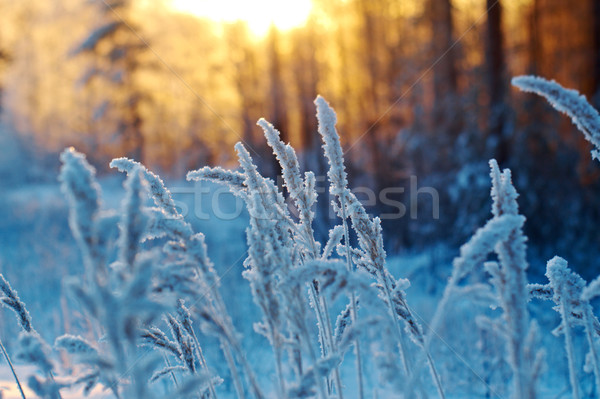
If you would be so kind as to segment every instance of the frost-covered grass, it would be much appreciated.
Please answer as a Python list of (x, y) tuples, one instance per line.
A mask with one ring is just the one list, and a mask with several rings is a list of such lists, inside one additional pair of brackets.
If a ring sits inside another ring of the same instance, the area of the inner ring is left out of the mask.
[[(528, 398), (556, 396), (566, 389), (573, 398), (597, 396), (600, 388), (599, 325), (592, 303), (600, 293), (600, 279), (588, 284), (569, 268), (567, 261), (556, 256), (547, 263), (547, 284), (529, 284), (526, 239), (510, 170), (501, 170), (494, 160), (490, 161), (492, 216), (456, 254), (444, 289), (416, 277), (413, 288), (406, 276), (417, 276), (440, 259), (421, 255), (387, 260), (379, 218), (370, 216), (349, 188), (334, 112), (321, 96), (315, 102), (337, 223), (325, 243), (315, 239), (315, 176), (310, 170), (302, 173), (294, 149), (281, 141), (279, 132), (265, 120), (258, 121), (282, 168), (285, 191), (260, 174), (249, 151), (241, 143), (236, 146), (240, 167), (237, 171), (206, 167), (189, 173), (187, 179), (223, 185), (245, 203), (246, 213), (234, 223), (247, 222), (244, 251), (239, 249), (239, 230), (192, 223), (161, 178), (133, 160), (117, 158), (110, 165), (126, 175), (120, 202), (103, 203), (103, 190), (85, 156), (70, 148), (63, 152), (60, 178), (63, 194), (69, 204), (68, 224), (81, 255), (81, 266), (63, 282), (71, 303), (62, 305), (82, 315), (78, 325), (52, 342), (28, 312), (24, 302), (6, 279), (0, 279), (1, 301), (16, 314), (21, 331), (11, 357), (3, 350), (8, 363), (30, 363), (31, 369), (14, 369), (14, 387), (21, 397), (67, 398), (77, 393), (120, 398), (182, 398), (253, 397), (260, 398), (469, 397)], [(549, 97), (558, 109), (569, 114), (593, 144), (598, 145), (600, 117), (579, 95), (538, 78), (517, 78), (515, 84)], [(216, 267), (208, 253), (224, 256), (217, 264), (227, 264), (235, 252), (243, 252), (244, 280)], [(222, 247), (216, 250), (208, 248), (206, 243)]]

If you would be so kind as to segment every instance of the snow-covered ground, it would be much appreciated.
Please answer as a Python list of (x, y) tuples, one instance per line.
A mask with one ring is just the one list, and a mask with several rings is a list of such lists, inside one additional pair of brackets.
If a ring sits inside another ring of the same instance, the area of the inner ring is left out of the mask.
[[(64, 276), (81, 274), (81, 260), (68, 227), (66, 201), (57, 184), (48, 183), (24, 186), (2, 192), (0, 212), (0, 269), (27, 304), (37, 328), (49, 343), (61, 333), (85, 331), (85, 321), (80, 314), (70, 312), (68, 304), (70, 299), (61, 292)], [(203, 232), (206, 236), (209, 254), (222, 281), (222, 293), (237, 330), (241, 331), (250, 362), (255, 365), (257, 373), (266, 386), (275, 386), (271, 350), (265, 338), (253, 332), (253, 323), (259, 320), (259, 311), (253, 302), (247, 282), (241, 276), (246, 255), (246, 230), (248, 218), (241, 201), (216, 185), (176, 181), (167, 183), (178, 206), (196, 231)], [(487, 376), (480, 374), (482, 360), (474, 349), (487, 344), (475, 339), (472, 332), (476, 312), (497, 317), (501, 312), (483, 308), (471, 297), (454, 301), (448, 309), (449, 321), (443, 324), (432, 347), (432, 355), (438, 363), (442, 379), (451, 391), (459, 393), (448, 397), (487, 397), (481, 379), (487, 381), (498, 398), (507, 398), (505, 379), (511, 376), (506, 363), (496, 364)], [(408, 300), (415, 314), (425, 327), (432, 316), (451, 270), (452, 258), (458, 254), (458, 248), (449, 248), (442, 242), (418, 253), (388, 254), (388, 266), (393, 275), (410, 279), (412, 285), (407, 291)], [(530, 305), (531, 312), (540, 324), (548, 367), (542, 378), (541, 391), (544, 397), (559, 397), (569, 386), (563, 339), (549, 334), (561, 322), (549, 303), (534, 301)], [(119, 209), (123, 195), (122, 178), (101, 178), (104, 202), (107, 209)], [(3, 309), (3, 323), (0, 329), (1, 337), (9, 349), (13, 351), (18, 328), (13, 315)], [(208, 344), (205, 349), (210, 366), (219, 374), (226, 377), (227, 369), (219, 361), (221, 355), (216, 341), (206, 337)], [(18, 392), (7, 367), (0, 362), (0, 390), (4, 398), (19, 398)], [(353, 362), (345, 361), (341, 370), (348, 392), (354, 392)], [(585, 359), (582, 333), (576, 332), (577, 359)], [(393, 397), (391, 390), (372, 385), (367, 389), (381, 397)], [(591, 392), (592, 376), (581, 371), (580, 378), (585, 392)], [(18, 365), (17, 370), (23, 382), (34, 370), (28, 366)], [(95, 399), (110, 396), (96, 387), (92, 395)], [(64, 398), (81, 398), (82, 392), (69, 392)], [(224, 384), (225, 391), (234, 392), (228, 380)], [(504, 345), (494, 338), (487, 345)], [(378, 384), (375, 377), (370, 384)], [(347, 356), (351, 361), (353, 356), (350, 352)]]

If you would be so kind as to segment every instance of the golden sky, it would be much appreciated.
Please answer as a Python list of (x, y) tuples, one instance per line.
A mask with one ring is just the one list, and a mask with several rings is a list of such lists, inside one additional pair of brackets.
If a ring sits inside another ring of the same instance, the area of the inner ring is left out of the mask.
[(245, 0), (170, 0), (169, 5), (172, 9), (182, 12), (208, 18), (215, 21), (230, 22), (241, 20), (246, 22), (250, 30), (257, 36), (265, 35), (272, 23), (281, 30), (287, 30), (304, 24), (311, 11), (311, 0), (255, 0), (251, 1)]

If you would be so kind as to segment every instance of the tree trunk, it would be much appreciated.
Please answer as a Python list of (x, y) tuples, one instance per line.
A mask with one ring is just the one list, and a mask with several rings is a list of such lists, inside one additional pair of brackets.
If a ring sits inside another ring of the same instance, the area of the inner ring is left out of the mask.
[[(269, 120), (278, 131), (279, 129), (281, 136), (281, 140), (286, 144), (289, 140), (287, 107), (281, 63), (281, 57), (279, 51), (279, 33), (276, 28), (272, 25), (269, 35), (269, 48), (270, 62), (269, 66), (270, 86), (270, 101)], [(277, 178), (282, 175), (281, 167), (273, 155), (274, 177)], [(278, 187), (282, 185), (278, 178)]]
[(297, 34), (294, 46), (295, 57), (293, 70), (298, 94), (300, 116), (299, 121), (299, 130), (303, 149), (305, 153), (319, 151), (320, 141), (317, 132), (317, 122), (315, 116), (315, 107), (313, 102), (317, 95), (317, 84), (319, 77), (318, 65), (315, 54), (315, 49), (317, 48), (314, 30), (314, 26), (306, 26), (306, 33)]
[(433, 117), (434, 129), (443, 129), (454, 139), (460, 132), (463, 124), (460, 110), (457, 102), (458, 96), (458, 74), (456, 64), (456, 51), (453, 36), (454, 26), (452, 16), (452, 5), (450, 0), (429, 0), (429, 10), (432, 33), (432, 59), (434, 79), (434, 94)]
[(532, 0), (531, 9), (528, 18), (528, 65), (528, 74), (537, 75), (540, 73), (539, 66), (541, 59), (541, 46), (539, 34), (539, 0)]
[(594, 64), (593, 75), (594, 93), (593, 102), (596, 108), (600, 108), (600, 1), (596, 0), (592, 0), (593, 4), (593, 46)]
[(495, 157), (501, 165), (508, 157), (508, 148), (505, 133), (506, 119), (508, 116), (506, 100), (505, 57), (503, 45), (502, 20), (502, 9), (501, 2), (497, 0), (486, 0), (486, 6), (488, 11), (487, 18), (487, 46), (486, 50), (487, 70), (487, 89), (489, 97), (489, 106), (488, 131), (489, 137), (495, 140)]

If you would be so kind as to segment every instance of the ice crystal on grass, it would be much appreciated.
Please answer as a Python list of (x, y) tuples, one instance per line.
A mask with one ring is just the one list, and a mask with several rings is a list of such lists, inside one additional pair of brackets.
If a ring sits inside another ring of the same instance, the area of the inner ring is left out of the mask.
[(2, 293), (0, 300), (3, 305), (13, 310), (17, 318), (22, 329), (26, 332), (31, 332), (33, 329), (30, 315), (26, 308), (24, 303), (20, 299), (16, 291), (14, 291), (6, 279), (0, 273), (0, 290)]
[(84, 357), (97, 357), (98, 353), (97, 349), (92, 346), (89, 342), (80, 336), (76, 336), (68, 334), (58, 337), (55, 342), (55, 347), (63, 349), (69, 354)]
[(41, 338), (36, 332), (22, 332), (19, 336), (19, 350), (16, 356), (19, 359), (27, 363), (35, 365), (44, 372), (49, 374), (53, 369), (54, 367), (50, 358), (50, 348)]
[(86, 160), (84, 155), (77, 152), (71, 147), (61, 154), (62, 167), (59, 179), (63, 183), (61, 187), (66, 196), (69, 206), (69, 224), (81, 251), (85, 264), (88, 269), (88, 275), (92, 273), (93, 263), (97, 255), (97, 247), (98, 235), (96, 223), (100, 208), (100, 188), (95, 177), (95, 170)]
[(573, 300), (578, 301), (585, 283), (578, 275), (571, 273), (567, 266), (567, 263), (563, 258), (555, 257), (548, 262), (546, 274), (549, 280), (553, 290), (553, 300), (557, 305), (557, 309), (560, 313), (563, 321), (561, 325), (561, 329), (565, 339), (565, 344), (568, 361), (570, 380), (574, 399), (580, 398), (579, 386), (573, 340), (573, 333), (572, 329), (574, 324), (571, 318), (571, 310)]
[(564, 335), (565, 349), (569, 372), (569, 378), (574, 398), (580, 397), (580, 379), (578, 375), (579, 363), (576, 358), (576, 353), (574, 341), (574, 332), (576, 327), (583, 327), (588, 345), (589, 352), (585, 359), (584, 370), (594, 374), (596, 389), (600, 389), (600, 362), (598, 342), (599, 338), (598, 334), (600, 325), (589, 302), (592, 297), (591, 293), (594, 289), (595, 283), (593, 282), (588, 285), (580, 276), (569, 268), (566, 260), (557, 256), (548, 261), (546, 275), (549, 281), (547, 285), (530, 285), (529, 289), (535, 297), (546, 300), (552, 300), (556, 305), (554, 309), (561, 315), (561, 324), (552, 332), (556, 335)]
[(138, 162), (125, 158), (118, 158), (111, 161), (110, 166), (117, 169), (122, 172), (125, 172), (129, 175), (140, 172), (144, 177), (150, 187), (151, 197), (159, 208), (165, 211), (168, 215), (173, 216), (177, 215), (177, 212), (175, 204), (172, 199), (171, 194), (166, 188), (162, 179), (152, 172), (148, 170)]
[(535, 93), (546, 98), (555, 109), (566, 114), (571, 118), (573, 122), (585, 136), (588, 141), (593, 144), (595, 148), (592, 152), (593, 157), (600, 160), (600, 115), (597, 110), (590, 105), (584, 96), (579, 94), (576, 90), (564, 88), (555, 81), (549, 81), (540, 77), (532, 76), (520, 76), (512, 79), (512, 84), (524, 91)]
[[(499, 261), (500, 266), (492, 276), (491, 282), (495, 287), (498, 294), (499, 303), (503, 310), (503, 315), (507, 329), (507, 337), (508, 359), (513, 371), (514, 384), (516, 395), (521, 398), (536, 398), (536, 379), (539, 367), (536, 365), (537, 353), (535, 348), (527, 348), (526, 343), (530, 341), (536, 342), (532, 339), (528, 339), (532, 326), (527, 306), (528, 299), (526, 270), (529, 266), (526, 257), (526, 238), (522, 230), (523, 219), (512, 226), (506, 239), (498, 242), (495, 248)], [(501, 173), (495, 160), (490, 160), (493, 198), (492, 213), (496, 218), (505, 215), (518, 217), (517, 193), (512, 183), (510, 170), (506, 169)]]

